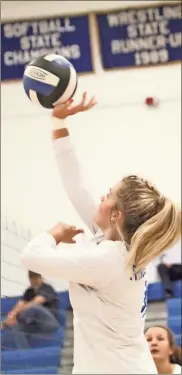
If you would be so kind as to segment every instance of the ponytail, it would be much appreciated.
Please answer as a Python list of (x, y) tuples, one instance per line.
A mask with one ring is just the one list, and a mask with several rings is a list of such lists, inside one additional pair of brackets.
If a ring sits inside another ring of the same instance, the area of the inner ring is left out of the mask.
[(131, 239), (129, 256), (128, 257), (128, 265), (135, 265), (136, 271), (140, 271), (141, 269), (146, 267), (150, 261), (159, 256), (162, 252), (166, 250), (178, 241), (180, 237), (181, 233), (181, 213), (179, 209), (166, 198), (163, 207), (158, 213), (149, 219), (140, 226), (138, 228), (134, 234)]

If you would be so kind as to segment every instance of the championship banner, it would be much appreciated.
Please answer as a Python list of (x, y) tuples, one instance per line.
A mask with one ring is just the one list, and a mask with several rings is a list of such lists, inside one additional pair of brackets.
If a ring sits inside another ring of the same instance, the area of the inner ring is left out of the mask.
[(103, 66), (106, 69), (142, 66), (148, 66), (167, 63), (181, 60), (182, 55), (181, 28), (181, 3), (169, 3), (169, 4), (141, 7), (133, 9), (134, 8), (111, 12), (100, 13), (96, 14), (100, 40), (100, 47), (102, 56)]
[(82, 15), (80, 16), (55, 18), (27, 21), (11, 22), (7, 22), (1, 25), (1, 44), (2, 48), (1, 63), (1, 80), (7, 80), (22, 79), (25, 67), (28, 63), (41, 55), (48, 54), (57, 53), (68, 59), (74, 66), (78, 73), (85, 73), (93, 71), (91, 51), (89, 27), (89, 20), (87, 15)]

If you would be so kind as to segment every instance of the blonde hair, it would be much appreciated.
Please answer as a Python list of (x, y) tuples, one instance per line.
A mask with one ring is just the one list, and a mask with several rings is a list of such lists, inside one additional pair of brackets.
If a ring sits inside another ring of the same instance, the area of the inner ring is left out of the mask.
[(131, 266), (135, 265), (135, 270), (139, 271), (147, 266), (149, 262), (161, 254), (165, 250), (174, 244), (179, 240), (181, 233), (181, 211), (168, 199), (162, 196), (157, 189), (146, 181), (136, 176), (128, 176), (121, 181), (121, 185), (117, 192), (117, 203), (118, 209), (122, 211), (124, 215), (123, 225), (120, 231), (125, 242), (129, 244), (130, 249), (127, 264)]

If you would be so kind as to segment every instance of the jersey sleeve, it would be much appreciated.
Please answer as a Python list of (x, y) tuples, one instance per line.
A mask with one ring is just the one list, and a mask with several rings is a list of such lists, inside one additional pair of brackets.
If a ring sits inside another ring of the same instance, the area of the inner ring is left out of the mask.
[(43, 284), (39, 290), (37, 294), (39, 296), (41, 296), (45, 298), (46, 300), (46, 302), (48, 302), (52, 301), (55, 297), (55, 295), (54, 291), (51, 286)]
[(120, 266), (121, 261), (120, 252), (117, 246), (112, 245), (112, 241), (105, 241), (98, 245), (86, 245), (82, 246), (75, 244), (63, 244), (60, 248), (56, 247), (56, 243), (53, 237), (47, 233), (44, 233), (31, 241), (22, 253), (21, 258), (22, 262), (26, 268), (39, 273), (46, 277), (52, 277), (60, 279), (65, 279), (71, 282), (83, 284), (93, 287), (98, 288), (102, 287), (116, 277), (117, 273), (121, 271)]
[(24, 301), (28, 302), (32, 300), (32, 296), (31, 289), (29, 288), (27, 289), (26, 289), (21, 299)]
[(75, 209), (83, 221), (91, 231), (93, 233), (95, 233), (93, 222), (93, 217), (96, 210), (96, 205), (83, 178), (81, 167), (76, 154), (74, 147), (72, 146), (70, 136), (65, 137), (57, 139), (53, 141), (53, 146), (55, 151), (57, 163), (63, 186), (66, 192), (68, 197), (72, 203)]

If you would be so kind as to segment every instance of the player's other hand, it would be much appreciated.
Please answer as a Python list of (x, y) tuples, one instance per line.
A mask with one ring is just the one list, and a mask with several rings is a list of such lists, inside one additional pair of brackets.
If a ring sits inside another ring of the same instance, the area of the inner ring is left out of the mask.
[(64, 223), (57, 223), (50, 231), (49, 229), (49, 234), (51, 234), (54, 238), (57, 244), (61, 243), (59, 242), (68, 243), (72, 243), (72, 244), (76, 242), (74, 239), (75, 236), (79, 234), (84, 232), (83, 229), (79, 229), (75, 227), (77, 226), (71, 226)]

